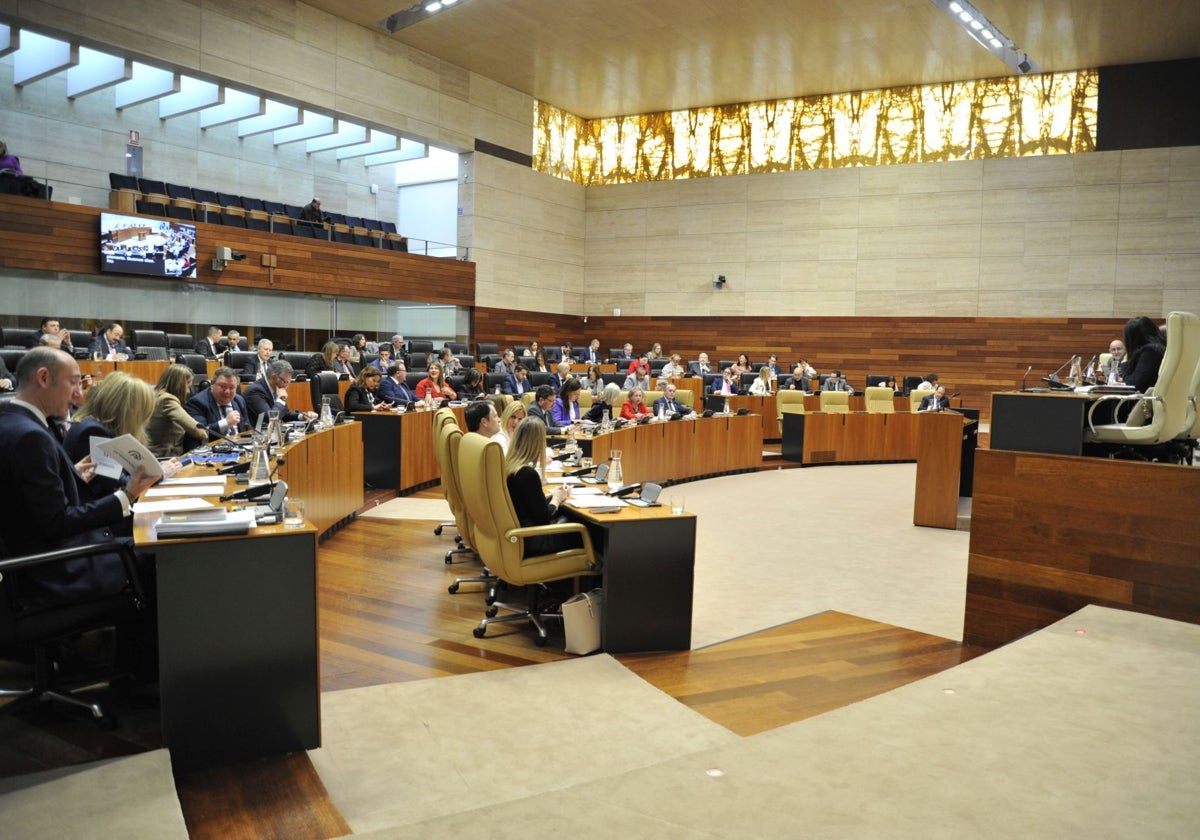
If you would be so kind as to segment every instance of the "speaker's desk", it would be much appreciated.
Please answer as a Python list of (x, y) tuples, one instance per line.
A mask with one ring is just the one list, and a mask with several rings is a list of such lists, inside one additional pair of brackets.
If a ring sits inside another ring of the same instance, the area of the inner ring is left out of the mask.
[(783, 417), (781, 455), (786, 460), (798, 462), (805, 466), (824, 464), (891, 461), (911, 461), (916, 459), (920, 415), (910, 413), (874, 414), (862, 412), (842, 413), (816, 413), (785, 413)]
[(762, 463), (762, 421), (757, 415), (735, 415), (664, 422), (652, 422), (580, 439), (584, 453), (599, 463), (608, 459), (614, 449), (622, 452), (622, 470), (624, 483), (668, 480), (675, 482), (755, 469)]
[[(366, 454), (362, 479), (375, 489), (394, 489), (404, 495), (440, 479), (440, 471), (433, 449), (432, 421), (436, 412), (420, 410), (401, 413), (393, 411), (379, 412), (357, 412), (353, 415), (363, 429), (363, 443)], [(452, 409), (460, 426), (465, 430), (464, 407), (455, 405)]]
[(594, 513), (568, 505), (562, 509), (570, 517), (587, 525), (596, 551), (602, 562), (605, 599), (602, 629), (602, 649), (609, 653), (624, 653), (690, 649), (693, 597), (696, 534), (696, 518), (694, 514), (671, 515), (668, 504), (654, 508), (623, 507), (618, 513)]
[(990, 448), (994, 450), (1007, 450), (1081, 456), (1087, 411), (1097, 397), (1069, 392), (1003, 392), (993, 394), (990, 433)]

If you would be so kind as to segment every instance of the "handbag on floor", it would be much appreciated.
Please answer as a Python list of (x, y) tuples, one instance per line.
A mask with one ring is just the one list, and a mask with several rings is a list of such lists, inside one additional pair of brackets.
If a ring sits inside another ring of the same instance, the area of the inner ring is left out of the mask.
[(565, 652), (580, 655), (588, 654), (599, 649), (601, 645), (601, 632), (603, 608), (603, 590), (594, 589), (589, 592), (580, 593), (563, 602), (562, 606), (565, 640)]

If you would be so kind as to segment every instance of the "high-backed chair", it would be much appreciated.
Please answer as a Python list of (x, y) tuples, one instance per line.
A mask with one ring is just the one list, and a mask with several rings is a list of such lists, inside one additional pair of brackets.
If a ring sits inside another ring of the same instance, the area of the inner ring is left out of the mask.
[(933, 393), (933, 390), (927, 389), (914, 389), (907, 394), (910, 402), (910, 412), (915, 413), (919, 411), (920, 405), (924, 398)]
[(408, 358), (408, 365), (409, 370), (418, 371), (423, 371), (427, 370), (428, 364), (428, 354), (425, 352), (410, 352)]
[[(482, 638), (491, 624), (506, 622), (529, 622), (536, 630), (535, 644), (541, 646), (547, 642), (546, 620), (561, 619), (561, 612), (547, 612), (539, 607), (539, 584), (597, 573), (599, 566), (587, 529), (582, 523), (568, 523), (523, 527), (519, 523), (509, 494), (504, 467), (503, 449), (499, 443), (475, 434), (466, 434), (460, 442), (457, 474), (470, 527), (472, 544), (489, 570), (511, 586), (526, 586), (530, 590), (527, 608), (496, 601), (488, 610), (488, 614), (473, 632), (477, 638)], [(568, 549), (551, 554), (523, 557), (525, 542), (530, 537), (577, 534), (582, 542), (581, 547)], [(495, 615), (501, 609), (512, 612), (502, 616)]]
[(410, 353), (415, 352), (420, 352), (430, 354), (434, 354), (434, 342), (431, 340), (422, 340), (414, 339), (409, 342), (409, 349)]
[(476, 342), (476, 355), (479, 357), (483, 357), (491, 355), (499, 355), (498, 344), (493, 342)]
[(452, 354), (458, 356), (469, 355), (470, 351), (468, 345), (464, 342), (455, 342), (447, 341), (443, 346), (450, 348)]
[(458, 429), (457, 419), (451, 409), (443, 408), (435, 413), (432, 423), (433, 451), (441, 473), (441, 483), (443, 493), (455, 516), (455, 521), (441, 523), (434, 528), (434, 534), (440, 536), (446, 526), (456, 527), (459, 533), (455, 535), (456, 547), (446, 553), (445, 564), (450, 564), (456, 554), (468, 553), (474, 555), (474, 551), (463, 544), (468, 531), (458, 524), (459, 517), (456, 508), (461, 509), (461, 495), (458, 491), (456, 479), (450, 472), (453, 466), (448, 451), (447, 435), (451, 427)]
[[(1123, 447), (1132, 447), (1147, 452), (1146, 448), (1171, 443), (1190, 429), (1189, 405), (1197, 391), (1193, 383), (1200, 358), (1200, 317), (1188, 312), (1170, 312), (1167, 318), (1167, 345), (1152, 394), (1128, 396), (1112, 395), (1101, 397), (1088, 411), (1088, 426), (1083, 437), (1087, 442), (1105, 444), (1111, 453)], [(1113, 417), (1125, 416), (1121, 409), (1122, 404), (1134, 403), (1125, 422), (1096, 425), (1094, 421), (1097, 407), (1115, 400), (1119, 405)]]
[(820, 411), (827, 413), (849, 413), (849, 392), (843, 391), (822, 391), (820, 394)]
[(159, 330), (139, 330), (132, 330), (130, 335), (135, 357), (142, 357), (152, 360), (164, 360), (168, 358), (166, 332)]
[(804, 402), (805, 392), (797, 390), (784, 389), (777, 392), (776, 396), (777, 412), (777, 419), (782, 423), (784, 414), (790, 413), (801, 414), (805, 413)]
[(338, 392), (338, 375), (332, 371), (321, 371), (309, 379), (310, 393), (314, 410), (320, 411), (323, 397), (330, 396), (330, 405), (334, 415), (345, 410)]
[(257, 352), (235, 350), (227, 353), (225, 364), (235, 370), (244, 381), (253, 381), (254, 376), (247, 376), (242, 372), (244, 367), (257, 357)]
[(193, 352), (196, 342), (194, 337), (189, 334), (166, 333), (168, 349), (176, 352), (177, 356), (183, 353), (189, 353)]
[[(17, 685), (7, 679), (0, 687), (0, 697), (10, 700), (0, 707), (0, 712), (10, 712), (29, 703), (50, 700), (86, 709), (101, 726), (109, 729), (116, 723), (96, 702), (74, 695), (73, 690), (97, 685), (95, 673), (74, 682), (58, 668), (62, 642), (84, 633), (137, 620), (146, 603), (134, 560), (132, 548), (115, 541), (56, 550), (29, 556), (0, 559), (0, 658), (33, 663), (32, 674)], [(124, 562), (130, 586), (116, 595), (63, 604), (34, 604), (23, 599), (20, 592), (20, 576), (36, 566), (115, 554)], [(0, 542), (0, 557), (6, 557), (4, 546)]]
[(870, 386), (865, 389), (865, 410), (869, 413), (895, 413), (894, 392), (890, 387)]
[[(471, 528), (458, 483), (457, 466), (461, 441), (464, 434), (452, 412), (448, 409), (441, 409), (449, 414), (449, 420), (435, 418), (434, 446), (441, 473), (441, 482), (444, 494), (454, 516), (453, 524), (458, 531), (455, 548), (448, 551), (445, 558), (447, 564), (451, 563), (455, 556), (464, 556), (473, 559), (479, 559), (478, 553), (470, 546)], [(485, 565), (479, 575), (457, 577), (448, 587), (449, 594), (456, 594), (463, 583), (482, 583), (487, 592), (485, 602), (490, 606), (495, 602), (498, 579)]]
[(868, 374), (866, 378), (866, 387), (870, 387), (880, 385), (894, 379), (890, 375)]
[(4, 327), (0, 332), (2, 332), (2, 340), (3, 346), (16, 349), (26, 349), (29, 340), (37, 330), (28, 328), (8, 327)]

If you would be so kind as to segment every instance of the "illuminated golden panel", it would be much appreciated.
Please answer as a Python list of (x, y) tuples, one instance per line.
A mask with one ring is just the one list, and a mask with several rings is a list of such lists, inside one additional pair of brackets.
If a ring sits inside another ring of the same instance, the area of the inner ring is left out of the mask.
[(1095, 149), (1098, 73), (1079, 71), (868, 91), (591, 120), (582, 119), (542, 102), (534, 103), (534, 167), (539, 171), (586, 185), (595, 185), (828, 168), (1087, 152)]

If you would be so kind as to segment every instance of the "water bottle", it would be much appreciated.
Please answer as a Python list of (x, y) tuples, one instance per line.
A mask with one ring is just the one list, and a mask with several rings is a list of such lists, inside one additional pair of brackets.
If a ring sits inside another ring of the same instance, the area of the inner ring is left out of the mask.
[(613, 492), (623, 486), (622, 454), (622, 450), (612, 450), (610, 453), (610, 468), (607, 477), (607, 481), (609, 492)]
[(330, 396), (322, 396), (321, 410), (319, 415), (318, 426), (322, 429), (327, 429), (333, 427), (333, 418), (330, 400)]

